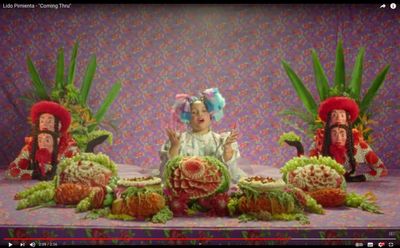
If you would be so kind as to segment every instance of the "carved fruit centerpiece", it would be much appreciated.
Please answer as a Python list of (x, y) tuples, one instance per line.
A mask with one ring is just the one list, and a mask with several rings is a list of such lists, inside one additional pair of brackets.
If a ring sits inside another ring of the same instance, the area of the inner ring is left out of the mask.
[(304, 214), (304, 210), (322, 214), (323, 212), (322, 207), (318, 204), (302, 190), (287, 184), (281, 179), (275, 179), (270, 177), (256, 176), (241, 178), (239, 181), (238, 186), (241, 192), (237, 192), (231, 195), (231, 199), (229, 203), (229, 208), (231, 215), (238, 213), (242, 214), (239, 219), (244, 219), (271, 220), (275, 219), (284, 220), (298, 220), (308, 222), (307, 218)]
[(343, 205), (346, 199), (346, 183), (343, 175), (345, 172), (344, 167), (329, 157), (310, 157), (310, 158), (302, 156), (294, 158), (286, 163), (284, 167), (280, 170), (283, 172), (283, 180), (290, 184), (303, 190), (313, 197), (320, 204), (325, 207), (335, 207)]
[(151, 217), (156, 214), (165, 207), (165, 200), (162, 192), (161, 179), (157, 177), (150, 177), (124, 178), (118, 180), (115, 192), (116, 199), (112, 203), (111, 213), (115, 215), (128, 215), (140, 219)]
[(166, 193), (169, 198), (168, 204), (175, 215), (181, 215), (194, 214), (198, 212), (207, 212), (211, 214), (222, 215), (227, 215), (227, 208), (228, 196), (226, 192), (229, 188), (230, 177), (227, 168), (222, 162), (215, 158), (206, 156), (202, 157), (194, 156), (179, 156), (167, 162), (164, 174)]
[(39, 206), (72, 205), (76, 205), (76, 212), (84, 212), (93, 209), (101, 208), (105, 199), (106, 193), (106, 187), (111, 178), (116, 177), (117, 173), (116, 165), (108, 156), (103, 154), (82, 153), (70, 158), (65, 158), (58, 163), (57, 173), (53, 180), (48, 182), (40, 182), (16, 194), (15, 199), (19, 201), (17, 209)]
[(361, 208), (362, 210), (374, 213), (381, 213), (379, 206), (375, 204), (376, 198), (372, 191), (362, 195), (352, 192), (348, 194), (346, 187), (346, 182), (344, 177), (345, 171), (343, 166), (330, 157), (318, 156), (320, 157), (308, 157), (302, 156), (300, 157), (296, 157), (288, 161), (281, 169), (283, 180), (288, 183), (303, 190), (320, 204), (325, 207), (336, 207), (344, 205), (350, 207)]

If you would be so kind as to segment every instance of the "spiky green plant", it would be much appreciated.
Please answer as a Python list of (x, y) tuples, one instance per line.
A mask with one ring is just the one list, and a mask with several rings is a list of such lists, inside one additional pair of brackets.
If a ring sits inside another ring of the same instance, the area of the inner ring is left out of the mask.
[[(322, 102), (327, 98), (333, 96), (346, 96), (355, 100), (360, 108), (360, 114), (355, 122), (355, 126), (362, 132), (365, 140), (371, 140), (370, 134), (372, 133), (372, 128), (365, 126), (372, 122), (367, 119), (371, 119), (371, 114), (368, 110), (382, 85), (390, 66), (388, 63), (378, 74), (372, 82), (370, 88), (362, 99), (360, 95), (362, 82), (363, 62), (365, 52), (365, 48), (361, 47), (356, 58), (351, 76), (350, 82), (346, 82), (346, 75), (344, 53), (341, 39), (339, 39), (336, 50), (336, 59), (334, 85), (330, 88), (328, 79), (319, 59), (316, 51), (312, 48), (312, 57), (315, 81), (317, 90), (319, 95), (319, 101)], [(295, 108), (290, 108), (280, 112), (280, 115), (288, 117), (283, 121), (296, 129), (301, 130), (300, 126), (291, 122), (288, 118), (290, 116), (295, 116), (299, 118), (308, 125), (306, 134), (312, 137), (317, 129), (322, 127), (322, 123), (318, 116), (318, 110), (316, 101), (311, 94), (302, 81), (286, 61), (282, 59), (282, 64), (296, 92), (303, 104), (306, 110)]]
[(23, 97), (30, 105), (41, 100), (49, 100), (57, 102), (64, 106), (71, 112), (72, 122), (69, 130), (77, 142), (79, 147), (85, 151), (88, 143), (102, 135), (108, 135), (108, 140), (111, 144), (112, 138), (112, 133), (108, 131), (100, 129), (99, 124), (107, 124), (115, 129), (115, 127), (112, 120), (106, 120), (105, 116), (111, 105), (118, 95), (121, 89), (121, 82), (116, 82), (106, 96), (97, 112), (94, 115), (88, 104), (88, 99), (97, 65), (96, 60), (96, 56), (92, 55), (89, 61), (80, 89), (76, 88), (74, 83), (79, 42), (75, 42), (71, 55), (70, 64), (68, 70), (68, 74), (64, 77), (64, 52), (63, 48), (58, 49), (56, 68), (56, 73), (54, 85), (51, 89), (49, 95), (46, 89), (45, 84), (40, 77), (36, 68), (28, 54), (27, 59), (28, 69), (31, 77), (34, 90)]

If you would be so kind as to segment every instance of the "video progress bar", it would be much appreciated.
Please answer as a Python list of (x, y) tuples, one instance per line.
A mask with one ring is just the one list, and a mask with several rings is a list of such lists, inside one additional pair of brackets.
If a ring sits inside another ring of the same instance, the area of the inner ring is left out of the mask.
[(295, 238), (291, 237), (290, 240), (386, 240), (390, 241), (392, 240), (396, 240), (396, 238), (361, 238), (357, 237), (353, 238)]

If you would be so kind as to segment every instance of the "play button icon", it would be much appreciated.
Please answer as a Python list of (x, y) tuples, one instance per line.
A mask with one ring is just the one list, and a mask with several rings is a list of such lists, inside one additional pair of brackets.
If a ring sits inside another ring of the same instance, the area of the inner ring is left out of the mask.
[(9, 246), (10, 248), (13, 244), (9, 242)]

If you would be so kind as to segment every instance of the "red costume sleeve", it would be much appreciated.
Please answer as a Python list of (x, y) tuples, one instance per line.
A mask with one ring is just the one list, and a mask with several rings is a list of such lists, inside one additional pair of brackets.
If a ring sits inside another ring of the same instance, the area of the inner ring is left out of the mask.
[(319, 156), (319, 151), (315, 148), (313, 149), (311, 149), (309, 153), (309, 155), (310, 157), (315, 156)]
[(75, 140), (68, 134), (65, 136), (61, 137), (59, 147), (59, 152), (58, 159), (74, 157), (73, 156), (80, 152), (79, 148), (77, 145)]
[(309, 152), (309, 156), (317, 156), (321, 154), (322, 153), (322, 149), (324, 137), (324, 129), (320, 128), (321, 129), (317, 129), (316, 134), (314, 137), (314, 141)]
[(33, 170), (29, 170), (31, 146), (32, 142), (32, 138), (30, 137), (26, 137), (25, 140), (25, 144), (23, 148), (21, 150), (19, 154), (14, 160), (14, 161), (10, 163), (5, 173), (6, 178), (12, 179), (23, 180), (28, 180), (32, 179), (32, 174)]
[(361, 134), (357, 131), (353, 130), (354, 143), (355, 147), (355, 158), (358, 164), (359, 163), (364, 163), (368, 165), (370, 169), (370, 171), (369, 172), (364, 174), (367, 180), (374, 180), (382, 176), (386, 176), (387, 174), (387, 170), (380, 158), (379, 158), (369, 145), (364, 140)]

